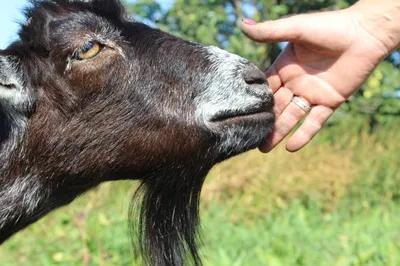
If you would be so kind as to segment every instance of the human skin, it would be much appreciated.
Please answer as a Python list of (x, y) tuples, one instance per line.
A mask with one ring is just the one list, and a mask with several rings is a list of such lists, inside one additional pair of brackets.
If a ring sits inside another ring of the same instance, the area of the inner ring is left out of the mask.
[[(275, 111), (277, 118), (274, 131), (259, 148), (261, 152), (268, 152), (283, 140), (306, 115), (304, 121), (287, 142), (286, 149), (292, 152), (297, 151), (306, 145), (320, 130), (323, 125), (337, 108), (361, 86), (381, 61), (400, 45), (400, 1), (386, 0), (361, 0), (354, 5), (344, 10), (298, 15), (273, 21), (258, 23), (248, 19), (243, 19), (241, 30), (246, 36), (255, 41), (263, 43), (288, 41), (289, 43), (266, 73), (269, 84), (273, 90), (276, 104)], [(308, 102), (312, 108), (308, 114), (291, 101), (294, 96), (298, 96)]]

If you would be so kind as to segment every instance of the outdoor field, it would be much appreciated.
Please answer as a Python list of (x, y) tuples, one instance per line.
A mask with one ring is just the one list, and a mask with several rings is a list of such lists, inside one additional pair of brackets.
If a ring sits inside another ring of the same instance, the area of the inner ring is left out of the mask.
[[(297, 153), (288, 153), (282, 143), (267, 155), (255, 150), (228, 160), (214, 167), (208, 176), (202, 191), (201, 210), (201, 256), (206, 266), (400, 266), (400, 52), (395, 51), (376, 70), (356, 94), (337, 111), (311, 143)], [(131, 199), (139, 183), (132, 181), (122, 181), (104, 184), (80, 197), (68, 206), (58, 209), (38, 222), (13, 236), (0, 247), (0, 266), (110, 266), (141, 266), (142, 262), (135, 243), (135, 236), (130, 236), (128, 228), (128, 212)], [(246, 39), (237, 27), (237, 21), (244, 16), (259, 21), (274, 19), (292, 14), (345, 8), (356, 2), (351, 0), (307, 1), (279, 1), (271, 0), (249, 1), (164, 1), (143, 0), (139, 1), (126, 1), (129, 10), (137, 20), (192, 41), (215, 45), (249, 59), (264, 70), (276, 59), (285, 44), (258, 44)]]

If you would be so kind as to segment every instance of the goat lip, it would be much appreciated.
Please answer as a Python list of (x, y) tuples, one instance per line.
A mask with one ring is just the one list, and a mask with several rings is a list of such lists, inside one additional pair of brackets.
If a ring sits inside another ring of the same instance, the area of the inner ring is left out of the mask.
[(245, 111), (239, 111), (235, 110), (229, 111), (225, 111), (218, 114), (211, 119), (210, 122), (215, 123), (231, 123), (247, 121), (262, 121), (274, 119), (274, 115), (273, 114), (270, 110), (264, 108), (262, 109), (257, 109)]

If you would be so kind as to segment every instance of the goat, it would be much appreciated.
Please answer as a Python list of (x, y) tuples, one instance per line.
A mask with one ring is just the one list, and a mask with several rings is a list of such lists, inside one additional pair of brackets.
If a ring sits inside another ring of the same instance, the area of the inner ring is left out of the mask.
[(215, 47), (189, 42), (132, 20), (119, 0), (33, 0), (25, 12), (27, 21), (19, 30), (19, 39), (0, 52), (0, 243), (53, 210), (71, 202), (79, 195), (105, 181), (128, 179), (142, 181), (132, 200), (131, 219), (136, 219), (131, 228), (137, 233), (144, 258), (149, 265), (201, 265), (197, 247), (196, 231), (199, 225), (198, 204), (203, 181), (212, 166), (230, 157), (257, 147), (271, 130), (274, 122), (272, 92), (268, 87), (263, 73), (249, 61)]

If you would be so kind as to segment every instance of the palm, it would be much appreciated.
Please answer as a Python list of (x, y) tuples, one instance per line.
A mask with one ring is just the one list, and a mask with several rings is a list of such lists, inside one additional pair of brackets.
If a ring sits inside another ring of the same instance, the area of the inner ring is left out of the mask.
[[(277, 122), (274, 131), (265, 144), (259, 148), (264, 151), (268, 151), (278, 144), (296, 125), (306, 113), (291, 101), (294, 95), (299, 96), (307, 101), (313, 108), (300, 127), (287, 143), (287, 150), (296, 151), (309, 142), (335, 110), (357, 89), (373, 70), (379, 62), (381, 58), (377, 56), (366, 57), (365, 55), (375, 52), (379, 48), (377, 42), (360, 27), (345, 12), (337, 11), (323, 14), (317, 14), (298, 16), (294, 24), (291, 18), (280, 21), (281, 25), (279, 27), (266, 23), (265, 27), (271, 28), (266, 36), (275, 41), (291, 41), (285, 49), (267, 72), (268, 81), (275, 94)], [(244, 33), (256, 41), (266, 41), (259, 29), (252, 34)], [(302, 25), (301, 32), (295, 25)], [(287, 28), (286, 33), (280, 28)]]
[(345, 99), (344, 93), (340, 90), (343, 86), (338, 86), (339, 80), (343, 80), (343, 77), (340, 77), (340, 73), (330, 71), (338, 66), (338, 56), (327, 56), (307, 48), (301, 45), (290, 43), (267, 73), (269, 76), (270, 85), (275, 92), (277, 112), (281, 113), (287, 106), (280, 98), (282, 94), (281, 89), (288, 90), (285, 94), (290, 92), (291, 96), (298, 95), (305, 99), (311, 104), (315, 106), (324, 106), (331, 109), (338, 107)]

